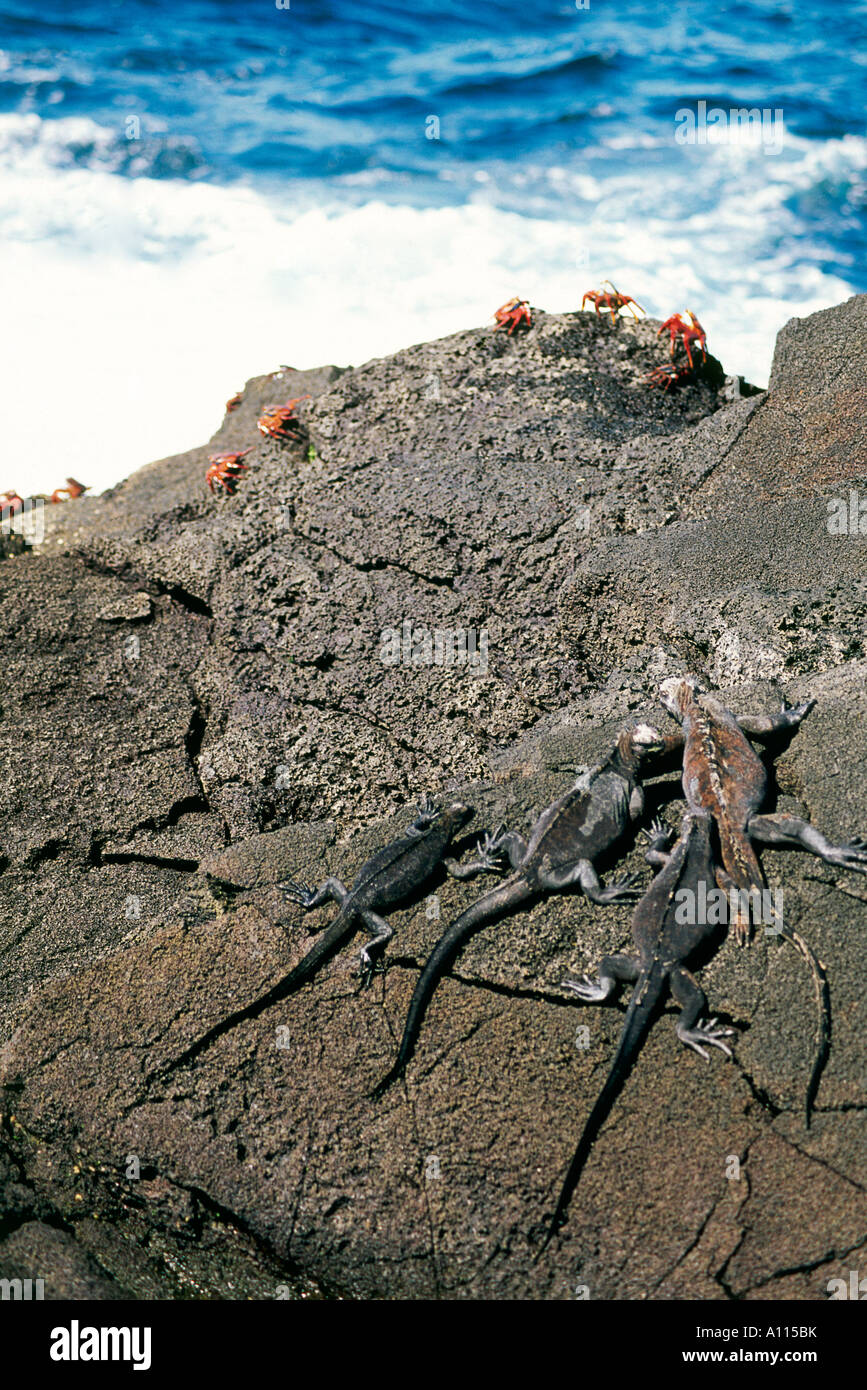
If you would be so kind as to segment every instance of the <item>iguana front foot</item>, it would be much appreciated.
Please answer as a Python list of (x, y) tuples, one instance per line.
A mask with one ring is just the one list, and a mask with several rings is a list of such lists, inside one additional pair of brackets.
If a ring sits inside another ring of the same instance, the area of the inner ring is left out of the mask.
[(334, 901), (341, 902), (346, 895), (346, 889), (335, 879), (329, 879), (318, 889), (314, 889), (302, 883), (292, 880), (277, 885), (285, 896), (306, 910), (319, 906), (327, 901)]
[(681, 1042), (695, 1051), (706, 1060), (710, 1060), (709, 1054), (703, 1044), (717, 1047), (728, 1056), (732, 1056), (731, 1049), (720, 1039), (734, 1035), (735, 1030), (731, 1028), (717, 1028), (717, 1018), (698, 1022), (692, 1027), (687, 1027), (680, 1021), (676, 1026), (676, 1035)]
[(675, 838), (675, 832), (669, 827), (661, 819), (657, 817), (645, 828), (641, 830), (641, 834), (651, 845), (655, 842), (668, 842)]
[(308, 907), (315, 893), (310, 887), (299, 882), (290, 880), (283, 883), (278, 884), (280, 891), (290, 900), (304, 907)]
[(825, 856), (826, 862), (858, 872), (867, 873), (867, 842), (859, 839), (847, 842), (837, 847)]
[(504, 852), (504, 841), (507, 833), (505, 824), (501, 822), (494, 832), (485, 832), (479, 841), (479, 850), (482, 855), (501, 856)]
[(796, 728), (811, 711), (817, 703), (815, 699), (810, 699), (791, 707), (785, 699), (781, 706), (780, 713), (787, 726)]
[(585, 1003), (603, 1003), (612, 996), (620, 985), (636, 983), (639, 973), (639, 968), (636, 958), (619, 953), (603, 957), (598, 964), (595, 979), (586, 973), (577, 980), (565, 980), (561, 982), (562, 986), (577, 994)]
[(444, 859), (444, 865), (450, 876), (459, 879), (467, 879), (481, 873), (502, 873), (505, 851), (500, 844), (500, 839), (505, 833), (505, 829), (502, 825), (492, 834), (488, 831), (479, 839), (477, 847), (477, 858), (464, 864), (450, 858)]
[(393, 929), (383, 918), (373, 911), (367, 910), (362, 913), (364, 924), (375, 933), (364, 945), (359, 953), (359, 972), (363, 988), (369, 985), (377, 968), (377, 962), (384, 968), (381, 957), (385, 947), (394, 934)]
[(500, 859), (505, 858), (513, 870), (519, 871), (523, 865), (528, 853), (528, 844), (524, 836), (514, 831), (508, 831), (502, 823), (490, 837), (486, 837), (485, 848), (487, 853)]
[(408, 836), (415, 837), (422, 835), (430, 826), (440, 811), (439, 806), (426, 792), (417, 806), (417, 815), (415, 820), (406, 832)]
[(656, 868), (663, 868), (669, 858), (668, 849), (671, 841), (675, 838), (674, 833), (660, 819), (655, 819), (646, 830), (641, 832), (648, 842), (645, 858), (650, 865)]
[[(335, 878), (329, 878), (316, 890), (302, 883), (292, 880), (277, 885), (288, 900), (295, 903), (305, 911), (309, 911), (329, 902), (333, 901), (342, 907), (348, 895), (345, 886)], [(307, 928), (313, 933), (320, 931), (321, 924)]]
[(487, 832), (481, 837), (478, 843), (478, 858), (476, 862), (484, 871), (495, 872), (502, 868), (502, 862), (506, 855), (505, 843), (506, 829), (502, 823), (493, 833)]

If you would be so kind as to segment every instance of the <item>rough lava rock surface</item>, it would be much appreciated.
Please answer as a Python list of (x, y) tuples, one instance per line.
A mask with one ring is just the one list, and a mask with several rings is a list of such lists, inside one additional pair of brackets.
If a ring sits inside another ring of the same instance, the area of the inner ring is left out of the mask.
[[(4, 777), (0, 846), (1, 1276), (45, 1278), (48, 1298), (273, 1298), (281, 1287), (292, 1296), (567, 1299), (585, 1284), (593, 1298), (824, 1299), (827, 1281), (857, 1266), (867, 1244), (867, 883), (797, 854), (764, 856), (771, 885), (784, 887), (786, 919), (813, 943), (829, 972), (834, 1038), (810, 1132), (800, 1113), (816, 1025), (811, 981), (794, 950), (769, 935), (740, 951), (729, 941), (701, 974), (713, 1011), (739, 1028), (735, 1061), (704, 1061), (674, 1044), (670, 1013), (657, 1024), (587, 1167), (563, 1235), (535, 1265), (533, 1231), (546, 1216), (619, 1034), (620, 1012), (577, 1008), (558, 983), (629, 940), (629, 909), (595, 909), (579, 896), (552, 898), (480, 932), (437, 992), (408, 1078), (377, 1104), (367, 1094), (389, 1064), (419, 967), (444, 925), (482, 888), (445, 879), (393, 917), (386, 973), (358, 994), (353, 945), (294, 997), (259, 1012), (254, 1004), (301, 957), (327, 913), (304, 918), (275, 887), (285, 877), (350, 879), (361, 862), (405, 826), (421, 793), (464, 794), (477, 809), (467, 840), (502, 821), (521, 828), (632, 719), (665, 720), (653, 697), (662, 676), (696, 669), (744, 711), (814, 695), (818, 707), (776, 760), (773, 799), (842, 840), (865, 830), (866, 535), (828, 533), (827, 501), (866, 486), (867, 297), (783, 328), (768, 393), (750, 391), (711, 359), (696, 384), (668, 394), (647, 388), (644, 376), (663, 357), (653, 324), (539, 313), (525, 335), (470, 331), (349, 370), (289, 371), (250, 382), (208, 446), (145, 467), (107, 495), (50, 508), (45, 543), (0, 562)], [(487, 659), (477, 668), (383, 662), (384, 631), (415, 627), (487, 631)], [(208, 452), (256, 445), (235, 496), (211, 495), (203, 482)], [(255, 428), (262, 406), (300, 395), (304, 442), (261, 441)], [(676, 772), (655, 782), (650, 800), (676, 826), (681, 802)], [(184, 1068), (171, 1060), (212, 1029), (214, 1039)], [(614, 872), (647, 870), (637, 841)]]

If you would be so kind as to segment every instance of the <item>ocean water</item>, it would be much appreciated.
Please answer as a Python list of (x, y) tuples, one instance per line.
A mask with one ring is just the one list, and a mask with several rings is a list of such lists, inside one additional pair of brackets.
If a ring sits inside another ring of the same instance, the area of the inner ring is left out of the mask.
[[(515, 292), (552, 312), (578, 308), (584, 290), (609, 277), (657, 316), (692, 307), (725, 367), (766, 383), (775, 334), (784, 322), (867, 289), (867, 2), (799, 4), (778, 0), (650, 7), (630, 0), (540, 0), (532, 6), (515, 0), (417, 0), (410, 6), (371, 0), (174, 0), (132, 0), (54, 5), (0, 2), (0, 266), (3, 312), (0, 363), (5, 448), (0, 487), (49, 491), (71, 473), (99, 491), (148, 460), (201, 443), (219, 423), (224, 401), (251, 375), (279, 367), (358, 363), (417, 341), (487, 321), (497, 305)], [(751, 132), (727, 116), (734, 108), (759, 108), (768, 114)]]

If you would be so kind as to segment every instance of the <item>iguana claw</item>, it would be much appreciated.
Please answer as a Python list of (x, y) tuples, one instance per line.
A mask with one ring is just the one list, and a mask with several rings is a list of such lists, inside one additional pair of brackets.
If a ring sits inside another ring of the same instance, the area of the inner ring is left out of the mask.
[(698, 1023), (689, 1029), (677, 1025), (676, 1032), (678, 1039), (708, 1061), (711, 1059), (703, 1044), (717, 1047), (728, 1056), (732, 1056), (731, 1050), (721, 1039), (725, 1037), (734, 1035), (735, 1030), (731, 1028), (716, 1028), (717, 1020), (715, 1017)]
[(817, 703), (815, 699), (810, 699), (796, 705), (792, 706), (784, 699), (781, 705), (781, 713), (786, 715), (791, 725), (796, 726), (807, 716)]
[(371, 955), (367, 948), (363, 948), (359, 953), (359, 966), (360, 988), (365, 989), (369, 987), (376, 973), (385, 974), (385, 964), (382, 958), (376, 959)]
[(601, 890), (595, 900), (598, 904), (607, 904), (632, 901), (642, 896), (641, 891), (637, 886), (641, 877), (638, 873), (630, 873), (620, 880)]
[(478, 846), (479, 863), (488, 869), (496, 869), (500, 867), (505, 853), (502, 846), (502, 841), (507, 829), (502, 823), (493, 833), (487, 832), (479, 839)]
[(852, 841), (838, 847), (832, 853), (825, 856), (827, 862), (858, 872), (867, 873), (867, 845), (862, 841)]
[(647, 828), (641, 831), (642, 836), (650, 842), (668, 840), (673, 839), (674, 832), (659, 818), (654, 818)]
[(585, 974), (577, 980), (566, 979), (561, 982), (561, 987), (570, 990), (585, 1002), (591, 1003), (605, 1001), (609, 996), (612, 990), (600, 982), (592, 979), (589, 974)]
[(417, 815), (415, 820), (406, 832), (410, 836), (418, 836), (425, 832), (439, 813), (441, 808), (426, 792), (417, 806)]
[(315, 891), (306, 885), (292, 880), (277, 885), (286, 897), (303, 907), (309, 907), (315, 895)]

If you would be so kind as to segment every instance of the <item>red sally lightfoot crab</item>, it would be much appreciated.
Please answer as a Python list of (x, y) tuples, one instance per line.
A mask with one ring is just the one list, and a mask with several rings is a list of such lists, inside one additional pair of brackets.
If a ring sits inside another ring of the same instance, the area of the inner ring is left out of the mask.
[(594, 305), (596, 314), (601, 317), (600, 306), (609, 312), (614, 323), (621, 309), (628, 308), (635, 318), (639, 319), (638, 309), (643, 314), (647, 311), (630, 296), (621, 294), (609, 279), (602, 282), (610, 286), (610, 290), (603, 289), (587, 291), (584, 295), (581, 306), (583, 310), (588, 299)]
[(83, 495), (88, 489), (88, 485), (83, 485), (72, 478), (67, 478), (65, 487), (56, 489), (50, 496), (49, 501), (54, 504), (63, 502), (77, 498)]
[(519, 327), (528, 328), (532, 327), (532, 319), (528, 300), (520, 300), (517, 296), (510, 299), (494, 312), (496, 323), (495, 331), (506, 328), (509, 337)]
[(217, 485), (221, 487), (230, 495), (234, 494), (241, 474), (249, 466), (241, 461), (252, 449), (248, 449), (241, 452), (226, 452), (209, 456), (210, 467), (205, 474), (208, 485), (213, 493)]
[(239, 407), (242, 401), (242, 393), (238, 392), (228, 399), (225, 406), (226, 413), (231, 413)]
[(24, 504), (22, 499), (13, 488), (0, 494), (0, 513), (11, 516), (22, 510)]
[(645, 380), (649, 385), (659, 387), (667, 392), (693, 379), (694, 375), (693, 367), (685, 365), (678, 367), (671, 363), (666, 363), (656, 367), (646, 376)]
[(301, 440), (305, 437), (303, 427), (295, 415), (295, 408), (301, 400), (309, 399), (309, 394), (288, 401), (284, 406), (268, 406), (257, 422), (258, 430), (265, 436), (280, 439), (289, 438)]
[(686, 312), (691, 322), (687, 323), (683, 317), (678, 313), (672, 315), (662, 323), (656, 336), (660, 336), (667, 328), (670, 332), (670, 353), (672, 360), (675, 355), (675, 349), (678, 338), (681, 340), (691, 369), (694, 365), (690, 344), (693, 340), (699, 343), (702, 353), (702, 360), (706, 363), (706, 335), (701, 324), (691, 310), (687, 309)]

